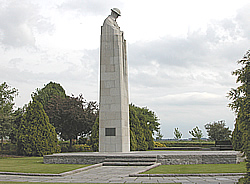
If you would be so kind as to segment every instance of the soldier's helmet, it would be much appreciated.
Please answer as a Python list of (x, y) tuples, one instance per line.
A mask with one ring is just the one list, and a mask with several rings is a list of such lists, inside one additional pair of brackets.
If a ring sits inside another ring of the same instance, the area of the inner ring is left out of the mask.
[(112, 11), (119, 15), (120, 17), (121, 15), (121, 11), (117, 8), (112, 8), (111, 11)]

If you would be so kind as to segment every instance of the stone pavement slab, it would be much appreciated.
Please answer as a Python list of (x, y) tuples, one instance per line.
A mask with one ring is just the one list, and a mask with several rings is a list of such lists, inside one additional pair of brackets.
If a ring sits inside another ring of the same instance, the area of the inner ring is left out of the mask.
[(138, 172), (146, 169), (146, 166), (101, 166), (103, 167), (98, 167), (76, 173), (69, 175), (59, 177), (37, 176), (31, 176), (9, 175), (0, 175), (0, 181), (7, 181), (30, 182), (50, 182), (55, 183), (59, 182), (78, 183), (179, 183), (195, 183), (199, 184), (208, 183), (226, 183), (228, 184), (237, 182), (237, 180), (244, 176), (201, 176), (197, 177), (193, 176), (179, 177), (178, 176), (172, 177), (129, 177), (129, 174)]

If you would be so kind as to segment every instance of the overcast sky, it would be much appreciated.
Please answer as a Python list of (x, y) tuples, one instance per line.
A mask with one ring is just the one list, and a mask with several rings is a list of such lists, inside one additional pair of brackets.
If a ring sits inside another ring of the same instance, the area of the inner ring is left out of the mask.
[(225, 119), (227, 124), (232, 130), (234, 125), (234, 114), (227, 106), (229, 102), (226, 96), (230, 89), (237, 86), (235, 82), (236, 78), (230, 73), (237, 68), (236, 60), (241, 59), (250, 46), (250, 5), (249, 0), (153, 0), (62, 0), (58, 1), (44, 0), (0, 0), (0, 83), (6, 81), (9, 86), (19, 89), (19, 95), (16, 99), (16, 105), (20, 107), (29, 102), (31, 93), (37, 88), (41, 88), (51, 81), (60, 83), (69, 95), (82, 93), (88, 101), (98, 101), (99, 95), (99, 51), (101, 26), (104, 20), (110, 13), (111, 8), (116, 7), (121, 10), (122, 16), (117, 19), (118, 24), (124, 32), (128, 46), (129, 80), (130, 101), (136, 105), (142, 107), (146, 106), (155, 112), (160, 119), (163, 138), (173, 138), (173, 131), (175, 127), (179, 128), (185, 139), (192, 136), (187, 132), (197, 125), (206, 134), (204, 127), (206, 123)]

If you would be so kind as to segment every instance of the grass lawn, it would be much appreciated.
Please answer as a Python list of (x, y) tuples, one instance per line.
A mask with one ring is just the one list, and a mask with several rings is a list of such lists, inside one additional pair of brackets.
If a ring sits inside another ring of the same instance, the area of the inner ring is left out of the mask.
[[(0, 184), (24, 184), (28, 182), (12, 182), (0, 181)], [(35, 182), (35, 184), (56, 184), (54, 183), (42, 182)], [(55, 183), (57, 184), (70, 184), (68, 183)], [(88, 184), (86, 183), (82, 183), (83, 184)], [(92, 183), (90, 184), (94, 184), (96, 183)], [(80, 183), (78, 183), (78, 184), (82, 184)]]
[[(12, 182), (0, 181), (0, 184), (21, 184), (30, 183), (28, 182)], [(35, 184), (56, 184), (54, 183), (42, 182), (35, 182)], [(70, 184), (68, 183), (55, 183), (57, 184)], [(82, 183), (83, 184), (88, 184), (86, 183)], [(96, 183), (92, 183), (90, 184), (94, 184)], [(80, 183), (78, 183), (78, 184), (82, 184)]]
[[(10, 182), (0, 181), (0, 184), (24, 184), (28, 182)], [(71, 183), (55, 183), (41, 182), (35, 182), (35, 184), (73, 184)], [(91, 184), (89, 183), (77, 183), (80, 184)], [(97, 183), (90, 183), (93, 184), (97, 184)], [(155, 184), (156, 183), (152, 183), (150, 184)], [(180, 183), (175, 183), (178, 184), (182, 184)], [(101, 184), (99, 182), (98, 184)], [(136, 183), (139, 184), (141, 183)], [(164, 183), (167, 184), (169, 183)], [(149, 184), (151, 183), (147, 183)]]
[(43, 157), (23, 157), (21, 158), (8, 158), (0, 159), (0, 172), (13, 172), (32, 173), (44, 173), (57, 174), (73, 170), (88, 166), (90, 165), (74, 164), (43, 164)]
[(243, 162), (239, 164), (203, 164), (183, 165), (162, 165), (158, 167), (152, 169), (146, 172), (142, 173), (143, 174), (193, 174), (212, 173), (246, 173), (246, 164), (247, 163)]

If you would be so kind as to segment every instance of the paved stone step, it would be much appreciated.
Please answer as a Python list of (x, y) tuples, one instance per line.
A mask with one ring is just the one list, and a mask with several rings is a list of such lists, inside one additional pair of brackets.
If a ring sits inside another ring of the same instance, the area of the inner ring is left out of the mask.
[(116, 159), (120, 158), (118, 159), (123, 158), (128, 158), (137, 159), (141, 159), (139, 158), (144, 159), (144, 158), (147, 159), (156, 159), (157, 157), (157, 155), (142, 155), (144, 154), (140, 155), (136, 155), (130, 154), (132, 155), (116, 155), (108, 156), (108, 155), (106, 156), (108, 160), (109, 159)]
[(112, 159), (105, 159), (105, 162), (156, 162), (156, 158), (114, 158)]
[(103, 162), (103, 166), (148, 166), (153, 165), (156, 163), (154, 162)]

